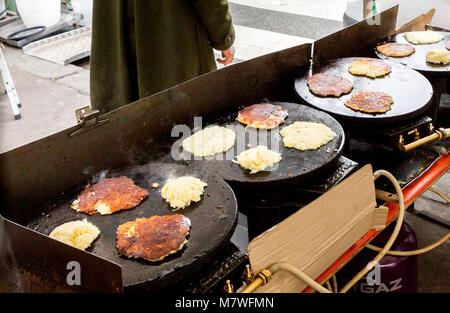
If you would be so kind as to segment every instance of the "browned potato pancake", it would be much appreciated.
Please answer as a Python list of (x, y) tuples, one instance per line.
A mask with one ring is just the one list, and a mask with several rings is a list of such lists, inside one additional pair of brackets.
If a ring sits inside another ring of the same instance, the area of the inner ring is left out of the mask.
[(408, 44), (403, 44), (391, 42), (392, 43), (388, 43), (381, 45), (377, 46), (377, 51), (387, 56), (398, 57), (403, 57), (408, 56), (414, 53), (415, 49), (412, 45)]
[(145, 189), (135, 185), (133, 181), (127, 177), (123, 176), (105, 179), (91, 186), (87, 185), (85, 189), (72, 204), (72, 208), (77, 211), (92, 215), (98, 212), (103, 215), (110, 214), (122, 210), (130, 209), (138, 205), (142, 200), (148, 196), (148, 191)]
[(351, 108), (354, 110), (370, 113), (383, 113), (388, 111), (391, 107), (393, 100), (391, 96), (386, 93), (382, 92), (364, 91), (360, 91), (351, 97), (345, 104), (346, 106)]
[(321, 96), (333, 96), (338, 97), (351, 91), (353, 87), (353, 82), (341, 76), (333, 75), (332, 74), (318, 73), (310, 77), (307, 82), (308, 86), (313, 93)]
[(349, 65), (348, 69), (351, 74), (356, 75), (360, 75), (369, 77), (374, 78), (384, 76), (391, 72), (391, 67), (383, 61), (377, 59), (367, 58), (359, 59), (354, 61)]
[(270, 129), (275, 127), (283, 123), (285, 119), (288, 115), (287, 109), (284, 109), (279, 106), (277, 106), (267, 103), (263, 103), (261, 104), (255, 104), (247, 107), (240, 111), (239, 111), (237, 119), (240, 122), (251, 127), (255, 128)]
[(191, 225), (190, 219), (183, 215), (179, 214), (174, 215), (154, 216), (147, 218), (138, 218), (134, 221), (127, 222), (119, 226), (117, 230), (117, 240), (116, 247), (119, 253), (130, 258), (142, 258), (149, 261), (159, 261), (171, 254), (175, 253), (183, 248), (187, 241), (186, 237), (189, 233)]
[(446, 43), (446, 47), (449, 51), (450, 49), (450, 41), (447, 41)]

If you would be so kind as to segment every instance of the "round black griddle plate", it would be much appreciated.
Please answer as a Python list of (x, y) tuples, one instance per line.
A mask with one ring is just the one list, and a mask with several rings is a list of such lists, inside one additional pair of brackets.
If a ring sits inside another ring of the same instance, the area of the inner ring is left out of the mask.
[[(345, 138), (344, 132), (340, 124), (333, 118), (324, 112), (319, 111), (300, 104), (292, 103), (273, 102), (272, 104), (280, 106), (288, 110), (288, 116), (283, 124), (270, 130), (264, 130), (247, 127), (236, 120), (239, 109), (237, 108), (219, 115), (220, 117), (206, 124), (214, 124), (225, 127), (233, 127), (237, 134), (235, 145), (225, 153), (215, 155), (213, 160), (192, 160), (192, 154), (184, 152), (189, 162), (207, 168), (212, 172), (229, 182), (236, 183), (250, 184), (276, 182), (307, 177), (319, 170), (324, 169), (338, 159), (342, 152)], [(334, 138), (330, 142), (315, 150), (300, 151), (292, 148), (285, 148), (279, 130), (297, 121), (301, 121), (322, 123), (331, 128), (335, 134)], [(248, 143), (253, 147), (259, 144), (265, 145), (270, 149), (281, 153), (281, 161), (269, 170), (252, 174), (247, 170), (243, 169), (240, 165), (231, 161), (233, 157), (248, 149)]]
[[(428, 80), (421, 74), (416, 71), (396, 63), (387, 62), (392, 68), (391, 73), (383, 77), (373, 79), (363, 76), (359, 76), (353, 75), (348, 72), (348, 65), (359, 58), (352, 57), (332, 60), (324, 64), (315, 64), (307, 71), (295, 80), (295, 89), (298, 95), (307, 103), (316, 108), (353, 123), (363, 124), (376, 124), (393, 123), (411, 118), (425, 111), (430, 103), (433, 93), (432, 87)], [(334, 97), (323, 97), (313, 94), (310, 90), (307, 84), (308, 78), (317, 73), (327, 73), (342, 76), (353, 81), (354, 86), (351, 92), (338, 98)], [(384, 92), (390, 95), (393, 99), (393, 103), (390, 110), (384, 113), (371, 114), (353, 110), (345, 105), (345, 102), (358, 92), (363, 90)]]
[(433, 44), (419, 45), (415, 45), (408, 42), (405, 37), (405, 33), (401, 33), (396, 35), (392, 38), (391, 42), (396, 42), (404, 44), (410, 44), (415, 48), (415, 52), (411, 55), (406, 57), (391, 57), (384, 55), (380, 53), (375, 49), (375, 53), (380, 59), (387, 60), (404, 65), (424, 73), (436, 75), (450, 76), (450, 64), (444, 65), (438, 65), (426, 62), (426, 52), (431, 49), (441, 48), (446, 50), (446, 42), (450, 40), (450, 32), (437, 32), (444, 36), (444, 40)]
[[(149, 195), (138, 207), (103, 216), (98, 213), (92, 216), (77, 212), (70, 208), (73, 197), (55, 207), (49, 215), (31, 223), (30, 227), (39, 226), (38, 231), (47, 235), (56, 227), (66, 222), (85, 219), (97, 226), (101, 232), (99, 236), (86, 251), (121, 265), (124, 287), (136, 286), (145, 283), (146, 289), (155, 286), (165, 286), (181, 279), (200, 267), (211, 253), (216, 253), (224, 243), (229, 241), (236, 225), (238, 212), (236, 199), (232, 190), (223, 180), (216, 176), (209, 174), (204, 170), (180, 165), (157, 163), (152, 163), (146, 165), (128, 168), (112, 173), (107, 177), (126, 176), (132, 179), (139, 186), (149, 191)], [(128, 221), (132, 221), (140, 217), (149, 217), (155, 215), (166, 215), (183, 214), (191, 220), (191, 228), (187, 244), (179, 251), (158, 262), (151, 262), (141, 259), (131, 259), (119, 255), (116, 249), (116, 232), (118, 226)], [(162, 199), (160, 191), (164, 184), (170, 179), (186, 175), (197, 177), (208, 184), (200, 201), (182, 210), (173, 211), (166, 202)], [(160, 186), (157, 190), (150, 186), (157, 182)], [(101, 277), (101, 268), (98, 273)]]

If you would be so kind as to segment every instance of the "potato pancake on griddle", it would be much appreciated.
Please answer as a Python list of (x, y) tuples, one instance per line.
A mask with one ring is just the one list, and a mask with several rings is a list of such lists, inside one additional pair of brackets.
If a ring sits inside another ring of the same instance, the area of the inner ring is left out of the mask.
[(384, 76), (391, 72), (391, 66), (380, 60), (376, 59), (366, 58), (362, 58), (364, 59), (359, 59), (354, 61), (349, 64), (348, 70), (351, 74), (356, 75), (366, 76), (372, 78)]
[(84, 250), (89, 247), (92, 243), (100, 234), (100, 230), (96, 226), (84, 219), (85, 220), (74, 221), (68, 222), (61, 225), (55, 228), (49, 235), (49, 237), (57, 240), (82, 250)]
[(236, 137), (236, 133), (232, 130), (225, 127), (215, 126), (211, 126), (203, 129), (194, 133), (194, 134), (183, 140), (182, 145), (183, 149), (199, 157), (205, 157), (210, 156), (228, 151), (235, 143)]
[(285, 119), (288, 115), (288, 111), (278, 106), (273, 105), (268, 103), (263, 103), (261, 104), (257, 104), (251, 105), (239, 111), (237, 119), (240, 123), (247, 125), (249, 127), (265, 129), (271, 129), (283, 123)]
[(276, 163), (280, 162), (281, 158), (281, 154), (275, 151), (269, 150), (266, 146), (260, 145), (259, 146), (246, 150), (242, 152), (237, 156), (237, 161), (232, 161), (238, 164), (245, 169), (249, 170), (251, 175), (267, 169), (271, 167)]
[(117, 238), (116, 247), (119, 253), (130, 258), (142, 258), (149, 261), (159, 261), (171, 254), (175, 253), (183, 248), (187, 241), (186, 237), (189, 233), (191, 225), (190, 219), (183, 215), (179, 214), (174, 215), (154, 216), (147, 218), (138, 218), (134, 221), (127, 222), (119, 226), (117, 230)]
[(382, 92), (364, 91), (360, 91), (351, 97), (345, 104), (348, 107), (354, 110), (360, 111), (368, 113), (383, 113), (388, 111), (391, 107), (393, 100), (391, 96), (386, 93)]
[(297, 121), (292, 124), (283, 128), (280, 133), (283, 138), (283, 143), (286, 148), (294, 148), (300, 150), (315, 150), (333, 140), (335, 134), (332, 129), (324, 124), (320, 123), (303, 121)]
[(165, 200), (169, 203), (171, 207), (177, 210), (179, 209), (183, 209), (188, 206), (193, 202), (199, 202), (207, 184), (199, 179), (191, 176), (183, 176), (176, 179), (171, 180), (166, 183), (161, 190), (161, 194), (164, 200)]
[(446, 65), (450, 63), (450, 52), (445, 49), (431, 49), (426, 52), (426, 61), (430, 63)]
[(417, 31), (409, 32), (405, 33), (405, 39), (409, 42), (416, 45), (430, 44), (438, 42), (444, 39), (444, 36), (438, 32), (428, 30), (424, 31)]
[(318, 73), (310, 77), (307, 82), (308, 86), (312, 93), (322, 96), (332, 96), (339, 97), (343, 94), (350, 92), (353, 88), (353, 82), (341, 76), (333, 75), (332, 74)]
[(72, 208), (77, 211), (92, 215), (98, 212), (102, 215), (112, 214), (113, 213), (122, 210), (130, 209), (136, 207), (142, 200), (148, 196), (148, 191), (145, 189), (135, 185), (133, 181), (129, 178), (121, 175), (120, 177), (108, 178), (101, 181), (91, 186), (87, 185), (85, 189), (72, 204)]
[(387, 56), (396, 57), (403, 57), (408, 56), (414, 53), (415, 52), (415, 48), (411, 45), (391, 42), (392, 43), (387, 43), (376, 47), (377, 51)]

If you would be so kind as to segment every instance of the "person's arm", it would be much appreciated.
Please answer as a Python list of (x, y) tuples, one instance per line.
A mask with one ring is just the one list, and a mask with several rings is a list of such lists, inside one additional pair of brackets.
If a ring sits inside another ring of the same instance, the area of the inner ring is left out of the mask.
[(211, 46), (215, 49), (221, 51), (228, 50), (233, 45), (235, 37), (235, 33), (233, 28), (231, 16), (228, 9), (228, 0), (191, 0), (199, 18), (207, 31)]
[(222, 53), (222, 59), (218, 58), (216, 59), (217, 61), (218, 62), (226, 66), (232, 62), (234, 58), (235, 50), (233, 46), (232, 46), (226, 50), (223, 50)]

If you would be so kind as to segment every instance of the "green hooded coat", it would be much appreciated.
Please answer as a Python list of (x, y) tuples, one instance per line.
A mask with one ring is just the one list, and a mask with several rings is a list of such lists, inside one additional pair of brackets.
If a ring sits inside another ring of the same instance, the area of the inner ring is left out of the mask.
[(228, 0), (95, 0), (93, 10), (90, 86), (91, 92), (91, 105), (93, 109), (99, 109), (101, 113), (107, 112), (215, 69), (216, 65), (212, 48), (219, 50), (227, 50), (234, 43), (234, 30), (228, 8)]

